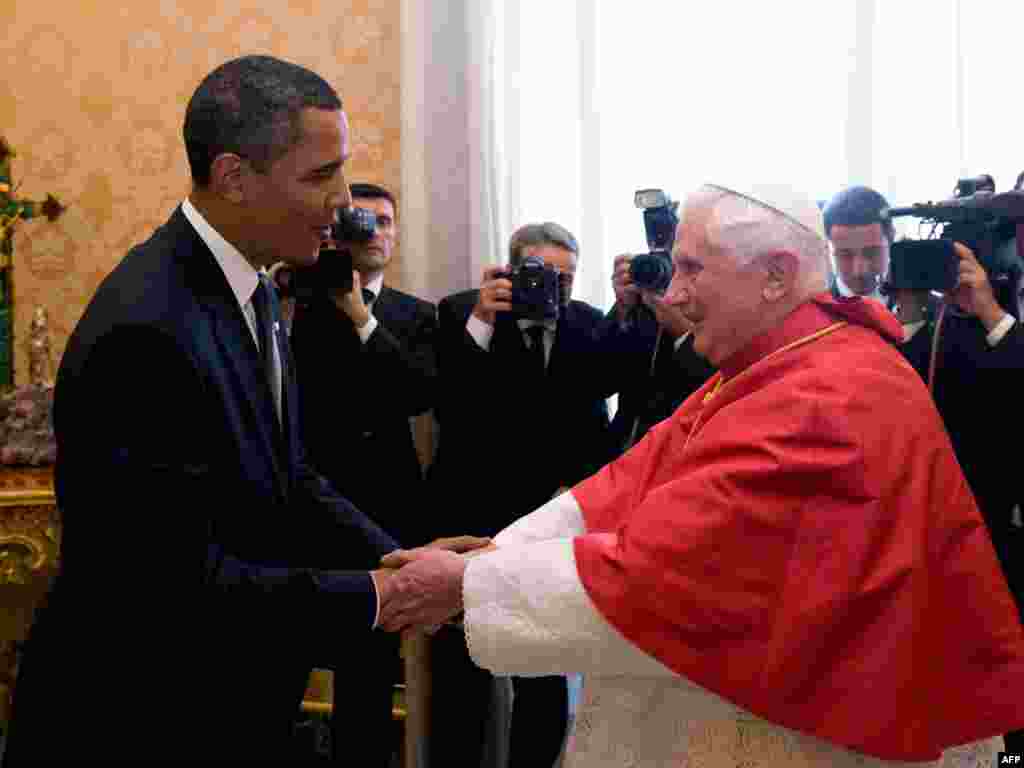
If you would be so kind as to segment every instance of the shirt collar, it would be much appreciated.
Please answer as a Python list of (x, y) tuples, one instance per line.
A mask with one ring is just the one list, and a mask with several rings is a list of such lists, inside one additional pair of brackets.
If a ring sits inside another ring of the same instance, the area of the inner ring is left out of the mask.
[(374, 296), (374, 301), (380, 297), (381, 290), (383, 286), (384, 276), (383, 272), (380, 272), (373, 277), (368, 283), (363, 286), (364, 288), (373, 292)]
[(519, 329), (524, 332), (529, 328), (538, 326), (542, 327), (547, 331), (554, 333), (557, 327), (557, 321), (553, 320), (539, 321), (527, 319), (518, 319), (517, 322)]
[(242, 309), (251, 300), (259, 281), (258, 272), (245, 258), (239, 250), (218, 233), (194, 206), (187, 197), (181, 205), (183, 214), (203, 241), (209, 248), (218, 264), (221, 268), (236, 299)]
[(873, 293), (866, 295), (857, 294), (851, 289), (847, 285), (843, 280), (840, 274), (836, 271), (835, 275), (837, 290), (841, 296), (848, 298), (859, 296), (876, 300), (883, 304), (886, 304), (886, 299), (877, 287)]

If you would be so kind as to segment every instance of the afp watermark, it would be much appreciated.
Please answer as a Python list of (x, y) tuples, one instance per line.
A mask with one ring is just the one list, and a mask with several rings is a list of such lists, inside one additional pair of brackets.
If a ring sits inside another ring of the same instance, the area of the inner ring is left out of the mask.
[(1017, 766), (1021, 768), (1024, 768), (1024, 753), (1016, 752), (999, 752), (996, 763), (997, 768), (1003, 766)]

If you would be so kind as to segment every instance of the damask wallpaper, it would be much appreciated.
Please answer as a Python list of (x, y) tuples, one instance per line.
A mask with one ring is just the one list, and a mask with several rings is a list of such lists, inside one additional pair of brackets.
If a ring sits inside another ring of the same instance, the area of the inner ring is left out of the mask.
[[(188, 171), (181, 135), (185, 104), (202, 77), (222, 61), (246, 53), (270, 53), (315, 69), (339, 90), (352, 126), (353, 154), (347, 170), (348, 179), (380, 182), (398, 194), (400, 183), (400, 0), (132, 0), (64, 0), (35, 2), (0, 0), (0, 57), (6, 74), (0, 83), (0, 130), (19, 153), (13, 162), (14, 179), (25, 196), (37, 197), (53, 191), (69, 208), (58, 222), (26, 221), (15, 234), (15, 358), (17, 383), (27, 382), (27, 331), (34, 306), (43, 305), (49, 313), (55, 366), (70, 333), (99, 282), (135, 243), (147, 238), (188, 192)], [(398, 283), (401, 254), (397, 254), (388, 279)]]

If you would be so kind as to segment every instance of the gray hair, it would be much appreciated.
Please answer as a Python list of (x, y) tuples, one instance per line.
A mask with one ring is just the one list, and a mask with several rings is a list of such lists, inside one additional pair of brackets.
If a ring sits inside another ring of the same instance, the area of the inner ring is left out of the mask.
[(827, 288), (828, 263), (828, 245), (823, 238), (773, 208), (741, 195), (715, 187), (706, 186), (701, 188), (688, 202), (706, 208), (709, 213), (705, 234), (710, 247), (729, 253), (740, 266), (750, 265), (759, 257), (768, 253), (784, 251), (794, 254), (798, 258), (797, 293), (804, 294), (822, 291)]
[(553, 245), (569, 251), (578, 256), (579, 252), (579, 246), (575, 237), (565, 228), (555, 222), (546, 222), (537, 224), (528, 224), (521, 227), (514, 232), (509, 241), (509, 265), (518, 266), (522, 259), (523, 250), (529, 247), (541, 245)]

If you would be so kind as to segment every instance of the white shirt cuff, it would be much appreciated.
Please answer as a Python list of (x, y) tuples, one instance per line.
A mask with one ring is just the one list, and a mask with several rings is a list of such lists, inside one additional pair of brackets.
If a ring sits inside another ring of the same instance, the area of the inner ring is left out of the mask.
[(987, 335), (987, 342), (990, 347), (995, 347), (1003, 338), (1016, 322), (1012, 315), (1005, 313), (1003, 317), (1000, 321)]
[(674, 341), (674, 350), (678, 351), (681, 345), (688, 339), (692, 332), (688, 331)]
[(466, 329), (480, 348), (486, 351), (489, 350), (489, 345), (494, 332), (493, 326), (487, 324), (471, 313), (466, 324)]
[(361, 327), (356, 329), (360, 339), (363, 344), (367, 343), (370, 337), (379, 324), (375, 317), (371, 314), (367, 323)]

